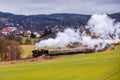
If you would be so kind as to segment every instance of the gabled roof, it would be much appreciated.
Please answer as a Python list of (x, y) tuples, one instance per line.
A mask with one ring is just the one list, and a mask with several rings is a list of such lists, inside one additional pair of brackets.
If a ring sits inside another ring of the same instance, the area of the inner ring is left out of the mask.
[(1, 32), (12, 32), (16, 30), (16, 28), (14, 27), (6, 27), (4, 28), (0, 31)]

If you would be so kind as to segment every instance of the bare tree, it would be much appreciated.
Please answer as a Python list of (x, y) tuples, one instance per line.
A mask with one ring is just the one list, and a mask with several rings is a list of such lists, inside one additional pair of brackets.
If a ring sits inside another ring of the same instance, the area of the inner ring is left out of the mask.
[(0, 36), (0, 55), (1, 59), (4, 59), (4, 52), (5, 54), (8, 50), (8, 43), (7, 45), (8, 40), (7, 40), (2, 36)]
[(19, 43), (15, 41), (11, 40), (10, 42), (9, 40), (9, 48), (10, 58), (11, 60), (20, 59), (21, 58), (21, 54), (23, 51), (23, 49), (21, 48)]
[(4, 36), (0, 36), (0, 56), (1, 60), (4, 60), (5, 59), (4, 56), (6, 53), (9, 54), (9, 59), (13, 60), (14, 59), (20, 59), (21, 58), (21, 54), (23, 51), (23, 50), (20, 46), (20, 45), (17, 41), (11, 40), (6, 39)]

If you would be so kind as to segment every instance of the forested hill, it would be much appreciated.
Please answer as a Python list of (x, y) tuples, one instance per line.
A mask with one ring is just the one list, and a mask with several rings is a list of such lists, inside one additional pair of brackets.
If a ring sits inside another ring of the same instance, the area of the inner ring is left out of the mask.
[[(0, 28), (2, 28), (8, 26), (21, 27), (22, 25), (22, 28), (27, 29), (38, 30), (42, 30), (46, 28), (46, 26), (51, 27), (53, 27), (57, 25), (58, 26), (64, 26), (64, 27), (68, 26), (73, 27), (71, 26), (76, 26), (85, 25), (91, 16), (92, 15), (76, 14), (61, 13), (46, 15), (43, 14), (39, 15), (28, 15), (30, 16), (22, 15), (17, 15), (9, 13), (0, 12)], [(116, 21), (120, 22), (120, 13), (115, 13), (113, 14), (109, 14), (110, 17), (116, 19)]]

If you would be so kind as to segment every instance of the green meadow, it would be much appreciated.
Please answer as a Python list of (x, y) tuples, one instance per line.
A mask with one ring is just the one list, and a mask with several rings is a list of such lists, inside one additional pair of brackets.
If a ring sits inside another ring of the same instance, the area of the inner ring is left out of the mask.
[[(0, 66), (0, 80), (120, 80), (120, 46), (116, 46), (115, 50), (108, 51), (95, 53), (87, 54), (80, 54), (67, 56), (61, 57), (57, 59), (50, 60), (43, 62), (34, 62), (25, 64), (25, 63), (18, 64), (4, 65)], [(28, 50), (30, 50), (29, 48)]]
[(33, 51), (35, 49), (35, 45), (21, 45), (21, 47), (23, 50), (21, 51), (23, 51), (21, 55), (22, 58), (26, 58), (31, 57), (32, 53), (32, 49)]

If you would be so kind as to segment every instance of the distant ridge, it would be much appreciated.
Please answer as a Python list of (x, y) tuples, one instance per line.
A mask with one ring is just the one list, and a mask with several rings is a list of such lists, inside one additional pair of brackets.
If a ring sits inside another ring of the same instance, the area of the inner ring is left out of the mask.
[[(4, 18), (8, 20), (7, 22), (10, 23), (12, 23), (12, 27), (13, 26), (17, 27), (22, 26), (24, 29), (29, 30), (27, 29), (31, 30), (29, 29), (34, 30), (42, 30), (46, 28), (46, 26), (51, 27), (53, 27), (57, 25), (58, 26), (65, 26), (63, 27), (70, 26), (70, 27), (75, 26), (86, 25), (87, 22), (91, 16), (92, 15), (77, 14), (63, 13), (59, 13), (47, 15), (43, 14), (37, 15), (17, 15), (10, 13), (8, 13), (0, 12), (0, 27), (6, 27), (6, 22), (2, 20)], [(120, 13), (114, 13), (112, 14), (108, 14), (110, 17), (116, 19), (117, 22), (120, 22)]]

